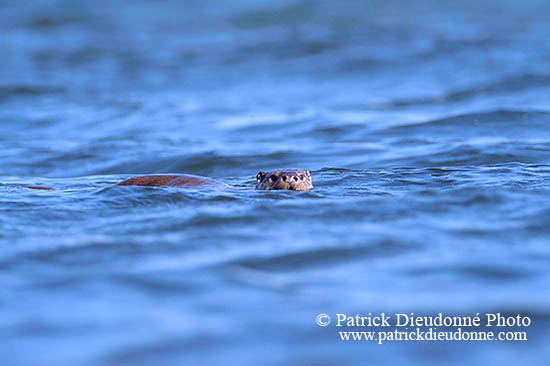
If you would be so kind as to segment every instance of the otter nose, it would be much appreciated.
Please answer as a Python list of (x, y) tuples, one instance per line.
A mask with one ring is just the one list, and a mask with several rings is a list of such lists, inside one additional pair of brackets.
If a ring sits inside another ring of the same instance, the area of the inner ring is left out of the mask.
[(298, 181), (298, 177), (297, 176), (283, 175), (281, 178), (284, 182), (293, 181), (297, 182)]

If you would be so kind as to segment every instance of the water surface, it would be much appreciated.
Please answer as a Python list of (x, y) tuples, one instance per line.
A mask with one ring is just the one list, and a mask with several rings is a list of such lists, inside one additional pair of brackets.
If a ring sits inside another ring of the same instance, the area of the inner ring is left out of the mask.
[[(1, 355), (12, 364), (457, 364), (545, 364), (548, 360), (550, 313), (550, 104), (550, 7), (546, 1), (348, 1), (341, 5), (330, 1), (224, 2), (128, 1), (66, 1), (0, 2), (1, 31), (0, 86), (0, 315)], [(334, 327), (320, 328), (315, 323), (316, 314), (383, 312), (432, 314), (519, 313), (532, 317), (528, 342), (465, 343), (342, 343)], [(131, 174), (182, 173), (208, 176), (235, 186), (235, 190), (221, 191), (111, 186)], [(259, 192), (252, 189), (257, 171), (284, 167), (310, 169), (315, 187), (311, 192)], [(27, 190), (27, 184), (55, 187), (49, 191)]]

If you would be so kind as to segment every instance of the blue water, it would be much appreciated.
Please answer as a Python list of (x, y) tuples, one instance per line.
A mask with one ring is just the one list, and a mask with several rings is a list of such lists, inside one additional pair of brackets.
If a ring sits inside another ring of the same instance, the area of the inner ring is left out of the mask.
[[(426, 1), (148, 1), (0, 1), (0, 340), (0, 354), (4, 364), (79, 365), (347, 364), (408, 365), (508, 364), (541, 365), (550, 363), (550, 6), (547, 0)], [(532, 318), (527, 342), (341, 342), (334, 326), (322, 328), (314, 324), (317, 314), (370, 312), (434, 314), (519, 313)], [(213, 177), (238, 188), (224, 191), (111, 186), (132, 174), (185, 173)], [(253, 191), (256, 172), (281, 167), (311, 169), (315, 189), (309, 192)], [(28, 190), (27, 184), (55, 187), (50, 191)]]

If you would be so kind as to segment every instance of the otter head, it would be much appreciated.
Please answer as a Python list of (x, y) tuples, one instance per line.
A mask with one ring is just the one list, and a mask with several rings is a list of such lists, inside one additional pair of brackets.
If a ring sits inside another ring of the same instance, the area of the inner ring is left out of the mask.
[(308, 170), (288, 169), (284, 169), (282, 170), (276, 170), (268, 172), (259, 172), (256, 177), (257, 179), (256, 189), (261, 190), (288, 190), (305, 191), (310, 189), (313, 187), (310, 173)]

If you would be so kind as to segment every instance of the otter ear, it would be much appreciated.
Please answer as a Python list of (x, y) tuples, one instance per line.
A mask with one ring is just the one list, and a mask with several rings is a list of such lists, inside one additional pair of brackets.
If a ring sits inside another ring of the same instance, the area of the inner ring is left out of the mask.
[(303, 171), (304, 173), (307, 177), (311, 177), (310, 172), (309, 170), (305, 170)]
[(258, 183), (262, 181), (265, 177), (265, 173), (261, 171), (257, 173), (256, 178)]

